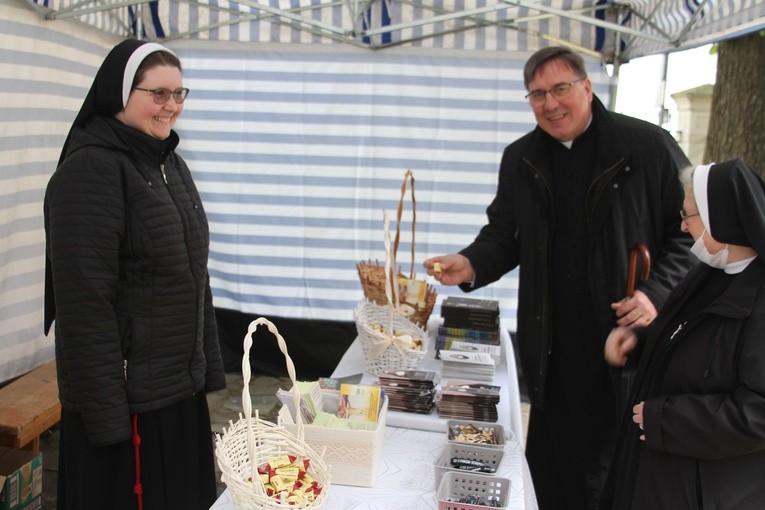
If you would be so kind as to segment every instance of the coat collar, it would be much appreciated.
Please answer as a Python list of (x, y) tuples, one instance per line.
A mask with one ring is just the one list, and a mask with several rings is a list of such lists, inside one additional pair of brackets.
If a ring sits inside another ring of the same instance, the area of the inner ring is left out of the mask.
[[(596, 158), (596, 171), (593, 176), (597, 175), (601, 171), (612, 167), (621, 160), (628, 158), (630, 152), (621, 139), (615, 135), (616, 130), (611, 117), (614, 113), (609, 112), (598, 98), (593, 93), (592, 108), (592, 120), (588, 129), (596, 131), (598, 151)], [(537, 125), (530, 135), (529, 143), (524, 158), (537, 169), (549, 176), (551, 171), (547, 156), (550, 143), (560, 143), (544, 131)]]
[[(765, 263), (758, 257), (750, 263), (745, 270), (738, 275), (721, 295), (706, 308), (705, 312), (734, 317), (746, 317), (750, 315), (754, 307), (755, 301), (761, 289), (765, 284)], [(700, 264), (702, 270), (715, 271), (721, 270), (708, 267), (704, 264)]]

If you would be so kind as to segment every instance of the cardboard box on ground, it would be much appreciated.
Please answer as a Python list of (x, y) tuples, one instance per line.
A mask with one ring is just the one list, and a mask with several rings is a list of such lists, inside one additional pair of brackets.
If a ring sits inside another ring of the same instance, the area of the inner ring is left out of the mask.
[(42, 507), (42, 477), (43, 473), (42, 454), (24, 450), (19, 450), (0, 446), (0, 510), (34, 510)]

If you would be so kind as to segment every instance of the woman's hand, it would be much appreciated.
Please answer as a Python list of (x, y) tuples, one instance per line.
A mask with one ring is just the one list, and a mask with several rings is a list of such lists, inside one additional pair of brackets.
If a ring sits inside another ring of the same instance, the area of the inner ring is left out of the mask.
[(633, 330), (625, 327), (618, 327), (613, 329), (607, 338), (604, 349), (604, 356), (606, 361), (611, 365), (617, 367), (623, 367), (626, 363), (628, 358), (628, 354), (633, 351), (637, 344), (637, 337)]
[(423, 267), (427, 270), (427, 274), (431, 275), (443, 285), (456, 285), (470, 281), (474, 278), (474, 271), (470, 262), (464, 255), (458, 254), (449, 254), (451, 255), (433, 257), (428, 259), (423, 262)]
[[(644, 430), (643, 417), (643, 413), (644, 403), (642, 400), (640, 403), (635, 405), (632, 410), (633, 412), (633, 422), (637, 424), (641, 431)], [(639, 438), (641, 441), (645, 441), (645, 434), (641, 434)]]

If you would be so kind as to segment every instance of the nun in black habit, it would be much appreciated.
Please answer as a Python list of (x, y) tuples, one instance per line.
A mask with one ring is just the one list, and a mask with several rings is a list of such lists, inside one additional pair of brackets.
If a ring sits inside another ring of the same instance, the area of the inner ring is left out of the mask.
[(58, 477), (57, 510), (208, 509), (217, 500), (211, 427), (205, 392), (226, 387), (207, 269), (209, 234), (206, 216), (187, 165), (175, 151), (179, 138), (173, 129), (189, 90), (183, 87), (180, 61), (170, 50), (158, 44), (127, 39), (113, 48), (104, 61), (63, 146), (58, 167), (47, 185), (44, 206), (46, 241), (46, 288), (45, 333), (54, 325), (59, 397), (62, 404)]
[(617, 448), (602, 508), (631, 510), (734, 509), (765, 509), (765, 290), (765, 183), (742, 159), (688, 169), (681, 174), (685, 190), (681, 229), (697, 240), (691, 250), (701, 261), (672, 292), (655, 323), (643, 330), (615, 329), (607, 339), (605, 350), (606, 361), (616, 366), (637, 363), (638, 369), (630, 401), (621, 424)]

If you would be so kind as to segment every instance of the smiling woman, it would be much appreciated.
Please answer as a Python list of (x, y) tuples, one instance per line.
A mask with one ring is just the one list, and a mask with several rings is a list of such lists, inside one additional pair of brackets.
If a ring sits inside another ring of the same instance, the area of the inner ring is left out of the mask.
[(209, 236), (207, 219), (187, 164), (175, 151), (179, 138), (173, 129), (189, 90), (183, 87), (180, 59), (161, 45), (128, 39), (114, 47), (105, 59), (64, 144), (57, 169), (47, 185), (44, 206), (47, 251), (45, 332), (55, 323), (55, 344), (59, 394), (62, 406), (57, 506), (58, 510), (92, 508), (92, 501), (111, 509), (166, 508), (208, 509), (216, 495), (210, 420), (205, 392), (226, 387), (207, 268)]
[(115, 118), (127, 125), (163, 141), (168, 137), (178, 117), (183, 109), (183, 105), (188, 89), (182, 87), (182, 80), (180, 63), (176, 57), (169, 53), (156, 52), (146, 57), (144, 71), (136, 75), (135, 80), (137, 85), (133, 86), (124, 109), (116, 114)]

